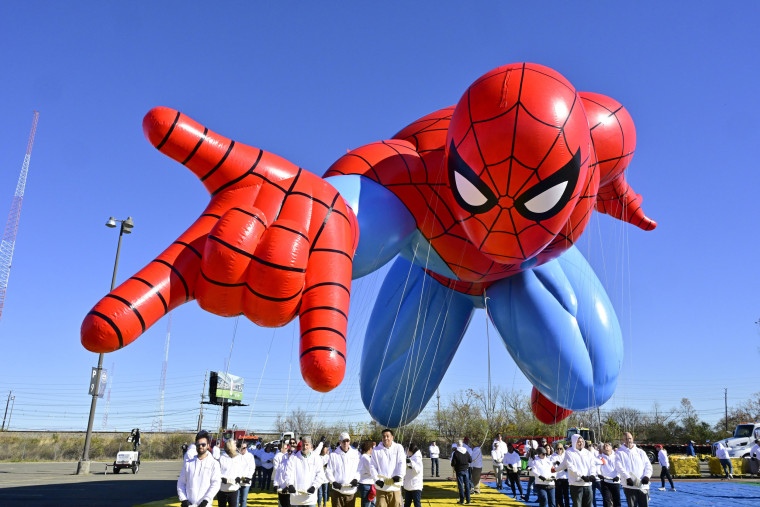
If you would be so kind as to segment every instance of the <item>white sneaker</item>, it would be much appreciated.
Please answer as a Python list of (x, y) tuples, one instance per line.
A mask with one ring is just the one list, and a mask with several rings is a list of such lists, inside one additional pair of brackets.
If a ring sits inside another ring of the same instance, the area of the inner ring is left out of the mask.
[(665, 488), (663, 487), (658, 488), (659, 491), (665, 491)]
[(670, 491), (675, 492), (676, 492), (676, 488), (671, 488)]

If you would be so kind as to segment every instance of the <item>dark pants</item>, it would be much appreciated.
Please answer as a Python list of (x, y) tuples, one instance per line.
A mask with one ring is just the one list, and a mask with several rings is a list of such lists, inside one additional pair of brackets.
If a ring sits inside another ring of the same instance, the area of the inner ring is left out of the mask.
[(439, 458), (431, 458), (431, 475), (435, 475), (437, 478), (439, 475)]
[(621, 507), (621, 502), (620, 491), (621, 487), (619, 483), (609, 482), (603, 481), (601, 487), (604, 507)]
[(290, 496), (287, 492), (286, 494), (278, 493), (278, 497), (279, 507), (290, 507)]
[(328, 486), (330, 485), (326, 482), (317, 488), (317, 506), (327, 506), (327, 500), (329, 497)]
[(224, 492), (220, 491), (217, 495), (217, 501), (219, 507), (238, 507), (238, 491)]
[(421, 507), (421, 490), (416, 490), (408, 491), (404, 490), (404, 507), (409, 507), (413, 502), (415, 507)]
[(259, 479), (259, 488), (263, 490), (268, 490), (271, 486), (271, 479), (273, 468), (266, 469), (262, 467), (261, 472)]
[(525, 496), (527, 500), (530, 496), (531, 491), (535, 483), (535, 478), (531, 475), (528, 480), (527, 490)]
[(648, 507), (648, 492), (642, 491), (638, 489), (627, 488), (623, 488), (625, 496), (627, 501), (628, 507)]
[(576, 486), (570, 485), (570, 495), (572, 499), (573, 507), (593, 507), (592, 500), (593, 496), (592, 487), (590, 486)]
[(557, 507), (571, 507), (569, 492), (569, 484), (568, 479), (564, 478), (565, 479), (557, 479), (555, 482), (555, 499)]
[(507, 471), (507, 481), (512, 491), (514, 497), (516, 498), (516, 492), (515, 487), (519, 490), (521, 496), (524, 496), (524, 494), (519, 476), (519, 472)]
[(592, 503), (595, 507), (596, 504), (597, 490), (599, 491), (601, 496), (601, 481), (595, 479), (592, 483)]
[(555, 488), (549, 488), (543, 485), (536, 485), (535, 489), (538, 499), (539, 507), (555, 507)]
[(729, 477), (729, 475), (733, 475), (733, 470), (732, 463), (730, 459), (720, 459), (720, 462), (726, 475), (726, 477)]
[(361, 501), (361, 507), (369, 507), (374, 506), (374, 501), (368, 501), (368, 495), (370, 491), (372, 484), (359, 484), (357, 493), (359, 494)]
[(671, 475), (669, 471), (669, 467), (663, 467), (662, 466), (660, 475), (662, 487), (664, 488), (665, 486), (665, 478), (666, 480), (666, 477), (670, 484), (671, 489), (675, 489)]
[(466, 470), (461, 472), (457, 471), (456, 474), (459, 496), (459, 503), (465, 502), (470, 503), (470, 491), (469, 472), (470, 471)]

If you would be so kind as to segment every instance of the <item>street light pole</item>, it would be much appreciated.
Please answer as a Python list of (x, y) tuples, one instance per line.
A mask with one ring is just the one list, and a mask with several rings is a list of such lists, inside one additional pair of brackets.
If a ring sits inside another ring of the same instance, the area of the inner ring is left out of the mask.
[[(96, 406), (99, 393), (100, 379), (104, 355), (103, 353), (99, 353), (94, 389), (93, 390), (87, 430), (82, 457), (78, 464), (77, 470), (76, 474), (90, 474), (90, 465), (89, 454)], [(121, 243), (124, 234), (130, 234), (134, 225), (131, 216), (124, 220), (117, 220), (111, 216), (105, 225), (111, 228), (115, 228), (117, 222), (121, 222), (120, 232), (119, 236), (111, 285), (111, 292), (114, 289), (118, 267)]]

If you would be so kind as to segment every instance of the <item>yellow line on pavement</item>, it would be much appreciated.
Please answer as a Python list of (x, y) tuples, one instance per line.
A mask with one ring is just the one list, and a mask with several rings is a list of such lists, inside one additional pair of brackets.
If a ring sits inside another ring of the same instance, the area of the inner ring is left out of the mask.
[[(436, 507), (457, 505), (458, 499), (458, 491), (456, 482), (452, 481), (426, 483), (423, 488), (422, 497), (422, 506)], [(481, 493), (471, 496), (472, 505), (476, 507), (500, 507), (525, 506), (523, 502), (518, 501), (485, 485), (481, 485)], [(257, 491), (248, 493), (248, 506), (265, 507), (276, 507), (278, 503), (276, 494), (272, 492), (264, 492)], [(179, 507), (180, 503), (177, 496), (141, 505), (135, 507)], [(358, 497), (356, 507), (360, 505)], [(213, 506), (218, 505), (215, 500)]]

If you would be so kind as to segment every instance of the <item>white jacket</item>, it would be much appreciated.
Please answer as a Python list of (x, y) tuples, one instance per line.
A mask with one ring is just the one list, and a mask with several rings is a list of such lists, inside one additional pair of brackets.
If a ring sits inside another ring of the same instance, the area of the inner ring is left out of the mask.
[(491, 451), (491, 456), (494, 468), (504, 467), (502, 461), (504, 456), (504, 452), (499, 448), (501, 447), (497, 446)]
[(498, 449), (498, 450), (502, 452), (502, 454), (506, 454), (508, 451), (508, 447), (506, 442), (502, 440), (500, 442), (497, 438), (492, 442), (497, 445)]
[(211, 505), (220, 488), (221, 480), (220, 464), (207, 452), (205, 459), (199, 460), (196, 456), (189, 460), (184, 462), (177, 485), (177, 490), (180, 502), (188, 500), (191, 505), (197, 505), (205, 499)]
[(383, 491), (400, 491), (400, 483), (391, 483), (393, 477), (398, 477), (402, 479), (405, 475), (406, 455), (402, 445), (394, 442), (388, 449), (381, 443), (373, 449), (370, 461), (373, 479), (375, 481), (382, 480), (391, 484), (376, 488)]
[(430, 458), (439, 458), (440, 454), (439, 446), (435, 445), (430, 445), (429, 448), (429, 452)]
[(287, 464), (288, 459), (290, 455), (287, 453), (278, 452), (273, 459), (273, 467), (274, 471), (273, 480), (272, 479), (274, 486), (278, 489), (282, 489), (288, 486), (285, 481), (285, 471)]
[(724, 446), (724, 444), (719, 442), (716, 447), (716, 457), (719, 459), (730, 459), (730, 455), (729, 455), (728, 451), (730, 448)]
[[(290, 457), (287, 462), (284, 478), (287, 486), (294, 486), (297, 493), (290, 493), (290, 499), (291, 505), (315, 505), (317, 501), (317, 494), (316, 490), (320, 485), (324, 483), (324, 472), (321, 457), (314, 452), (307, 457), (300, 451)], [(309, 488), (313, 488), (313, 493), (308, 492)]]
[(197, 449), (195, 444), (193, 443), (194, 444), (190, 444), (184, 456), (185, 461), (188, 461), (192, 459), (196, 456), (197, 456)]
[(373, 477), (371, 467), (371, 456), (366, 453), (361, 455), (360, 456), (358, 470), (360, 478), (359, 480), (360, 484), (374, 484), (375, 480)]
[(750, 451), (750, 458), (753, 458), (760, 459), (760, 445), (758, 444), (754, 444)]
[(658, 460), (661, 467), (669, 467), (669, 461), (667, 453), (664, 448), (659, 450), (658, 455)]
[(475, 446), (470, 453), (472, 461), (470, 465), (471, 468), (481, 468), (482, 470), (483, 464), (483, 460), (482, 451), (480, 446)]
[[(604, 482), (615, 482), (619, 483), (620, 481), (619, 475), (617, 471), (616, 464), (616, 453), (614, 452), (609, 456), (602, 454), (599, 457), (605, 461), (603, 462), (599, 468), (599, 472), (604, 478)], [(616, 478), (618, 479), (617, 481), (613, 480)]]
[[(640, 483), (642, 478), (646, 477), (651, 478), (652, 472), (652, 467), (645, 452), (634, 444), (631, 449), (624, 445), (620, 447), (616, 453), (616, 469), (621, 479), (621, 483), (624, 488), (645, 491), (649, 491), (649, 483), (645, 484)], [(629, 486), (627, 481), (629, 478), (633, 480), (633, 486)]]
[[(552, 471), (552, 462), (550, 457), (546, 457), (542, 459), (539, 457), (534, 457), (533, 464), (529, 474), (535, 478), (535, 484), (540, 485), (553, 486), (555, 483), (556, 473)], [(544, 477), (545, 480), (541, 480), (540, 477)]]
[(579, 435), (576, 434), (571, 436), (571, 447), (564, 452), (565, 458), (565, 463), (568, 474), (569, 486), (589, 486), (593, 483), (582, 480), (582, 476), (593, 476), (596, 472), (596, 459), (590, 451), (584, 448), (579, 451), (575, 448)]
[(517, 472), (521, 469), (521, 457), (519, 453), (515, 450), (516, 451), (505, 453), (502, 459), (502, 461), (508, 471)]
[[(550, 456), (552, 463), (555, 467), (557, 479), (568, 479), (568, 475), (566, 469), (566, 464), (564, 460), (566, 452), (563, 449), (563, 453), (561, 455), (556, 452)], [(558, 463), (555, 466), (554, 463)]]
[(241, 477), (245, 477), (251, 479), (255, 472), (255, 461), (253, 456), (251, 452), (247, 451), (245, 454), (239, 453), (243, 464), (242, 469), (242, 473)]
[(237, 491), (240, 486), (235, 480), (244, 476), (243, 473), (245, 466), (245, 462), (240, 454), (236, 454), (234, 458), (225, 453), (220, 456), (219, 462), (221, 470), (221, 475), (222, 483), (219, 489), (224, 492)]
[(339, 446), (335, 451), (328, 455), (328, 463), (325, 472), (328, 483), (337, 482), (341, 484), (341, 488), (332, 490), (345, 495), (354, 495), (357, 490), (357, 486), (351, 486), (350, 483), (354, 480), (358, 481), (360, 477), (358, 469), (359, 466), (360, 456), (356, 449), (349, 447), (349, 451), (345, 452)]
[(409, 491), (423, 490), (423, 472), (422, 455), (419, 450), (409, 458), (410, 462), (406, 464), (406, 472), (403, 483), (404, 490)]

